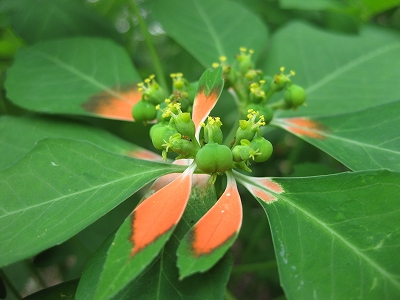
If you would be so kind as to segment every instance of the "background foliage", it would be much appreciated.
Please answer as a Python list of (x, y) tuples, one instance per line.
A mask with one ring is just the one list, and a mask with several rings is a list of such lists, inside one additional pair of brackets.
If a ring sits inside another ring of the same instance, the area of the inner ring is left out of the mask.
[[(294, 0), (233, 0), (143, 1), (123, 0), (72, 1), (54, 0), (1, 0), (0, 5), (0, 63), (2, 90), (0, 97), (0, 272), (0, 297), (11, 300), (25, 295), (29, 299), (57, 299), (60, 295), (86, 299), (94, 295), (113, 234), (121, 225), (143, 195), (141, 188), (161, 175), (183, 170), (178, 166), (136, 160), (128, 157), (144, 148), (152, 150), (148, 134), (149, 127), (131, 122), (129, 109), (124, 115), (105, 104), (110, 97), (127, 108), (136, 96), (136, 84), (154, 72), (162, 86), (169, 88), (171, 72), (183, 72), (190, 81), (197, 81), (204, 70), (224, 54), (232, 62), (241, 45), (254, 49), (257, 67), (273, 76), (282, 65), (297, 72), (294, 81), (307, 90), (307, 106), (294, 111), (279, 113), (273, 121), (274, 129), (265, 129), (265, 135), (275, 146), (271, 161), (253, 169), (253, 176), (271, 176), (286, 189), (274, 205), (258, 204), (246, 190), (241, 190), (244, 213), (244, 222), (240, 234), (231, 251), (211, 271), (179, 281), (174, 256), (179, 241), (187, 230), (183, 221), (159, 258), (133, 283), (119, 290), (114, 299), (129, 299), (140, 296), (144, 299), (309, 299), (377, 299), (398, 299), (400, 294), (399, 224), (400, 140), (399, 135), (400, 79), (400, 1)], [(226, 131), (234, 125), (237, 115), (229, 92), (224, 92), (213, 114), (222, 116)], [(207, 191), (211, 198), (198, 205), (194, 194), (184, 220), (198, 219), (212, 204), (216, 191)], [(293, 117), (306, 117), (323, 127), (294, 126)]]

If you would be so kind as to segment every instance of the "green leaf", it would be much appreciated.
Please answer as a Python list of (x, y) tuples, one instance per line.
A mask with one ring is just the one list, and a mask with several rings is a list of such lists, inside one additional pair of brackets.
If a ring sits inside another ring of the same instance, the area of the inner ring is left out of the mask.
[[(229, 275), (231, 264), (231, 256), (227, 255), (207, 273), (201, 274), (197, 274), (183, 280), (179, 280), (178, 270), (176, 267), (176, 252), (179, 244), (182, 238), (189, 229), (216, 201), (216, 196), (213, 187), (209, 185), (200, 185), (198, 184), (193, 187), (191, 196), (185, 212), (181, 221), (176, 228), (172, 238), (167, 243), (156, 260), (146, 269), (142, 273), (139, 277), (117, 293), (115, 296), (107, 299), (190, 299), (195, 295), (200, 299), (222, 299)], [(99, 282), (100, 273), (106, 260), (108, 249), (112, 240), (110, 239), (100, 248), (89, 262), (83, 273), (81, 281), (77, 291), (76, 299), (92, 299)]]
[(88, 141), (106, 150), (120, 154), (133, 156), (139, 158), (137, 153), (145, 153), (147, 150), (126, 141), (104, 130), (76, 122), (56, 118), (28, 116), (21, 117), (7, 116), (0, 116), (0, 169), (8, 167), (15, 163), (30, 151), (36, 144), (40, 140), (46, 138), (65, 138), (79, 140)]
[(396, 6), (400, 5), (400, 1), (398, 0), (375, 1), (373, 1), (375, 0), (362, 0), (361, 2), (363, 6), (363, 8), (367, 10), (370, 15), (380, 13), (391, 8), (395, 8)]
[(225, 0), (221, 0), (217, 2), (210, 0), (191, 0), (185, 1), (173, 0), (168, 2), (159, 0), (154, 3), (153, 11), (157, 19), (162, 25), (166, 32), (197, 59), (203, 66), (207, 68), (221, 56), (226, 56), (229, 62), (233, 60), (241, 47), (253, 48), (255, 52), (254, 59), (257, 59), (265, 46), (268, 34), (267, 28), (259, 18), (251, 12), (237, 3)]
[(17, 53), (13, 66), (9, 69), (5, 84), (7, 95), (14, 103), (27, 109), (49, 113), (75, 114), (127, 120), (132, 120), (131, 111), (134, 104), (140, 100), (141, 96), (135, 84), (140, 81), (140, 77), (132, 66), (131, 62), (124, 49), (109, 40), (79, 37), (75, 38), (56, 40), (39, 43), (31, 47), (23, 48)]
[(384, 168), (396, 171), (400, 171), (400, 137), (398, 133), (398, 128), (400, 128), (400, 118), (398, 113), (400, 110), (400, 101), (381, 105), (355, 112), (328, 117), (319, 117), (305, 119), (301, 118), (275, 119), (272, 123), (291, 132), (324, 151), (348, 167), (353, 170), (361, 170), (380, 169)]
[(303, 1), (289, 0), (279, 0), (279, 2), (282, 8), (289, 9), (315, 10), (322, 10), (334, 8), (337, 8), (343, 5), (342, 3), (336, 0), (307, 0)]
[(116, 41), (121, 42), (121, 38), (108, 20), (95, 13), (82, 3), (75, 1), (47, 0), (13, 0), (13, 9), (11, 15), (11, 23), (15, 32), (29, 43), (35, 43), (46, 39), (50, 39), (74, 36), (83, 35), (105, 37), (113, 38)]
[(127, 198), (147, 183), (162, 175), (183, 170), (177, 166), (134, 159), (109, 152), (87, 142), (62, 139), (46, 139), (38, 142), (37, 146), (22, 159), (10, 167), (0, 171), (0, 227), (4, 230), (0, 231), (0, 267), (30, 256), (66, 240), (93, 222)]
[(364, 27), (358, 36), (341, 34), (323, 31), (299, 22), (293, 22), (277, 32), (273, 38), (272, 45), (264, 65), (265, 73), (271, 75), (277, 73), (282, 65), (296, 72), (296, 76), (291, 78), (294, 83), (303, 86), (307, 93), (306, 107), (301, 107), (296, 111), (278, 112), (279, 116), (299, 116), (334, 115), (358, 110), (390, 102), (397, 101), (400, 90), (397, 80), (400, 76), (400, 60), (392, 60), (400, 55), (400, 35), (391, 31), (373, 27)]
[(61, 299), (59, 300), (74, 299), (75, 297), (75, 293), (78, 285), (79, 279), (75, 279), (70, 281), (64, 282), (39, 291), (24, 298), (24, 300), (54, 300)]
[[(400, 203), (398, 197), (400, 193), (400, 173), (385, 171), (370, 171), (366, 172), (346, 173), (326, 176), (303, 178), (277, 178), (273, 180), (285, 190), (279, 194), (261, 185), (256, 185), (259, 189), (277, 199), (268, 203), (261, 198), (257, 198), (267, 213), (271, 226), (282, 286), (288, 299), (398, 299), (400, 295), (400, 259), (398, 255), (398, 248), (400, 240)], [(253, 185), (252, 181), (244, 179), (244, 184)]]

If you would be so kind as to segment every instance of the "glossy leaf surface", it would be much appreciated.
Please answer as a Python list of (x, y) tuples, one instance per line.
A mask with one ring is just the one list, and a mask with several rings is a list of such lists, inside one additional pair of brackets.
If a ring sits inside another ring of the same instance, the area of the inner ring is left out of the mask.
[[(195, 175), (194, 182), (195, 182), (189, 202), (181, 221), (176, 228), (172, 237), (167, 243), (160, 254), (152, 264), (148, 266), (138, 278), (122, 289), (114, 296), (108, 299), (186, 299), (193, 298), (194, 295), (202, 299), (222, 299), (224, 292), (226, 283), (228, 279), (231, 263), (230, 255), (225, 256), (221, 261), (205, 274), (197, 274), (181, 281), (179, 278), (178, 270), (176, 266), (176, 252), (181, 239), (189, 229), (214, 203), (216, 199), (215, 193), (212, 187), (206, 184), (209, 176), (200, 176), (205, 178), (204, 180)], [(76, 300), (92, 298), (99, 282), (99, 274), (106, 259), (108, 248), (111, 244), (111, 239), (101, 247), (89, 263), (83, 274), (77, 293)]]
[(400, 55), (400, 43), (399, 34), (374, 27), (366, 27), (361, 30), (360, 35), (347, 35), (323, 31), (300, 22), (293, 22), (275, 33), (269, 54), (264, 64), (265, 75), (278, 73), (281, 66), (285, 66), (287, 70), (294, 70), (297, 74), (292, 78), (293, 82), (304, 87), (307, 94), (306, 107), (300, 107), (295, 111), (279, 112), (279, 116), (308, 116), (333, 115), (350, 112), (390, 102), (397, 101), (400, 90), (397, 80), (400, 76), (400, 60), (392, 60)]
[(131, 111), (134, 104), (140, 100), (141, 95), (137, 90), (136, 84), (141, 80), (124, 49), (108, 40), (96, 38), (81, 38), (62, 39), (39, 43), (33, 46), (24, 48), (17, 53), (14, 64), (8, 71), (7, 78), (5, 85), (7, 89), (7, 96), (16, 104), (30, 110), (52, 113), (74, 114), (126, 120), (132, 120)]
[(60, 139), (46, 139), (38, 142), (37, 146), (19, 161), (10, 167), (0, 172), (0, 225), (3, 229), (0, 233), (0, 265), (5, 265), (30, 256), (66, 240), (96, 220), (149, 182), (160, 176), (183, 169), (178, 166), (138, 160), (118, 155), (102, 149), (88, 142)]
[(270, 222), (282, 285), (288, 299), (379, 299), (397, 299), (400, 295), (400, 260), (397, 254), (400, 240), (400, 233), (398, 229), (398, 221), (400, 217), (400, 203), (397, 198), (400, 193), (400, 174), (388, 171), (368, 171), (307, 178), (275, 178), (274, 181), (283, 187), (284, 193), (275, 193), (265, 187), (263, 191), (274, 196), (276, 201), (267, 203), (262, 195), (257, 198), (267, 213)]
[(218, 61), (219, 56), (226, 56), (229, 61), (233, 61), (235, 55), (239, 52), (239, 48), (244, 46), (255, 50), (255, 59), (259, 56), (267, 41), (268, 37), (268, 30), (261, 20), (255, 15), (242, 6), (234, 2), (223, 0), (218, 1), (218, 5), (213, 0), (191, 0), (185, 1), (173, 0), (168, 2), (159, 0), (154, 3), (153, 11), (167, 33), (189, 52), (206, 68), (210, 67), (212, 63)]
[(400, 101), (386, 104), (351, 113), (338, 115), (332, 117), (298, 118), (276, 119), (273, 123), (293, 133), (324, 151), (348, 167), (353, 170), (363, 170), (384, 168), (396, 171), (400, 171), (400, 137), (398, 133), (398, 128), (400, 128), (400, 119), (399, 115), (400, 107)]
[(153, 161), (159, 158), (156, 154), (124, 140), (104, 130), (83, 124), (54, 118), (36, 117), (24, 117), (0, 116), (0, 169), (8, 167), (19, 160), (33, 148), (39, 140), (47, 138), (65, 138), (86, 141), (88, 141), (106, 150), (120, 154), (140, 158), (152, 157)]

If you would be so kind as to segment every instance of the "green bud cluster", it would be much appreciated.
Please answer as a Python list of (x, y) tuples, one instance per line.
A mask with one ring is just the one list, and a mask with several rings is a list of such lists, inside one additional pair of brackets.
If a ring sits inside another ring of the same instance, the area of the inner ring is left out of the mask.
[[(220, 57), (220, 61), (214, 67), (222, 65), (225, 86), (234, 95), (241, 117), (236, 128), (231, 131), (230, 138), (234, 141), (225, 143), (221, 127), (223, 122), (218, 118), (207, 117), (206, 124), (202, 124), (202, 130), (198, 139), (196, 135), (195, 125), (191, 117), (194, 100), (197, 90), (197, 82), (191, 83), (180, 73), (171, 74), (172, 82), (172, 91), (169, 95), (155, 80), (154, 74), (139, 84), (139, 89), (142, 93), (142, 99), (132, 108), (132, 115), (136, 121), (146, 123), (155, 123), (150, 130), (150, 135), (152, 143), (156, 149), (162, 151), (162, 155), (165, 160), (170, 152), (176, 153), (176, 159), (185, 158), (194, 160), (199, 172), (211, 174), (214, 181), (217, 174), (223, 173), (233, 168), (237, 168), (250, 172), (251, 163), (261, 163), (266, 161), (271, 157), (273, 150), (272, 144), (262, 136), (260, 127), (269, 124), (272, 120), (277, 109), (296, 109), (305, 103), (306, 97), (306, 91), (301, 86), (293, 84), (291, 80), (295, 73), (291, 70), (289, 74), (284, 74), (284, 67), (280, 68), (280, 73), (270, 76), (265, 76), (261, 70), (255, 69), (255, 65), (252, 59), (253, 51), (242, 47), (233, 64), (228, 64), (226, 57)], [(271, 97), (277, 93), (283, 93), (283, 97), (275, 102), (270, 104)]]
[(164, 103), (167, 98), (169, 102), (180, 103), (182, 112), (191, 112), (197, 88), (197, 82), (193, 83), (190, 83), (184, 78), (182, 73), (171, 73), (172, 83), (172, 93), (168, 97), (168, 92), (157, 83), (154, 75), (151, 75), (142, 82), (138, 84), (139, 91), (142, 92), (142, 98), (132, 109), (132, 116), (136, 122), (145, 123), (153, 122), (156, 118), (158, 122), (168, 121), (169, 118), (166, 119), (162, 117), (163, 112), (169, 103)]
[(160, 111), (161, 121), (150, 128), (150, 136), (154, 147), (159, 150), (162, 150), (162, 155), (165, 160), (168, 152), (171, 151), (179, 154), (177, 159), (184, 158), (193, 158), (200, 146), (197, 142), (195, 136), (195, 126), (193, 121), (192, 121), (190, 113), (186, 112), (182, 112), (180, 103), (178, 102), (172, 103), (168, 98), (165, 102), (162, 109), (160, 104), (156, 107)]
[[(225, 88), (230, 89), (236, 95), (236, 99), (239, 111), (242, 117), (246, 116), (248, 110), (252, 109), (259, 112), (264, 118), (265, 123), (268, 124), (272, 121), (275, 110), (280, 109), (286, 110), (289, 109), (296, 109), (305, 103), (306, 98), (306, 94), (304, 89), (297, 85), (292, 84), (291, 77), (295, 75), (295, 72), (291, 71), (287, 74), (284, 73), (284, 67), (280, 68), (280, 72), (272, 76), (265, 76), (261, 70), (255, 69), (255, 65), (252, 59), (253, 51), (242, 47), (234, 62), (228, 65), (226, 56), (220, 57), (220, 63), (215, 63), (215, 66), (222, 64), (224, 73), (225, 84)], [(279, 92), (283, 92), (283, 97), (274, 103), (270, 103), (272, 96)]]

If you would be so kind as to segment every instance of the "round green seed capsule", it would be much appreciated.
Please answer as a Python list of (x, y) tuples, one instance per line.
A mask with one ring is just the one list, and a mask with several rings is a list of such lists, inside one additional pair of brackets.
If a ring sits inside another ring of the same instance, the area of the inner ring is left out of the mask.
[(300, 86), (296, 85), (292, 85), (285, 91), (284, 95), (284, 99), (286, 103), (289, 107), (296, 108), (304, 103), (306, 99), (306, 94), (305, 89)]
[(233, 162), (233, 158), (231, 150), (227, 146), (214, 143), (210, 143), (202, 147), (196, 154), (195, 161), (199, 169), (206, 173), (210, 174), (217, 173), (222, 173), (228, 170), (232, 167)]
[(263, 162), (267, 160), (271, 157), (273, 151), (273, 147), (271, 143), (269, 141), (262, 137), (257, 137), (251, 141), (251, 147), (259, 154), (255, 156), (253, 160), (256, 162)]
[(132, 115), (135, 121), (138, 122), (143, 122), (150, 121), (155, 119), (157, 115), (157, 111), (155, 106), (147, 101), (143, 100), (140, 100), (132, 109)]

